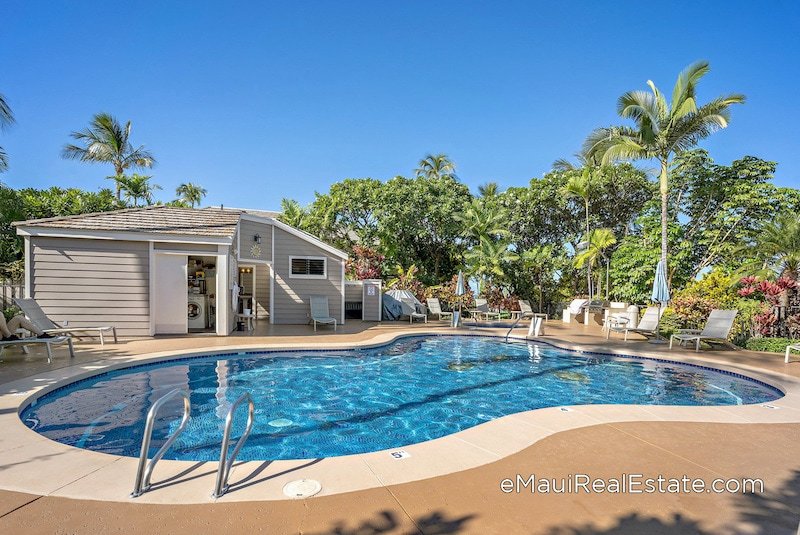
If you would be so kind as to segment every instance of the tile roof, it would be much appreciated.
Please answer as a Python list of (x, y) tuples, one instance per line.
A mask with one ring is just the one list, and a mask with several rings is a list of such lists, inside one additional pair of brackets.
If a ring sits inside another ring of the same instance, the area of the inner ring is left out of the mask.
[(195, 209), (159, 205), (140, 208), (132, 208), (112, 211), (25, 221), (14, 223), (19, 226), (97, 231), (120, 231), (216, 237), (233, 237), (240, 217), (240, 211), (215, 209)]

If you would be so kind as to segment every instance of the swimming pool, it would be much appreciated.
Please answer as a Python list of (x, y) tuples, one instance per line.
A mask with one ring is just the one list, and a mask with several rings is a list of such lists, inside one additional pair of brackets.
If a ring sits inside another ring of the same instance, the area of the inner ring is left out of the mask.
[[(401, 339), (379, 348), (348, 350), (228, 353), (146, 364), (100, 374), (52, 391), (21, 411), (22, 420), (38, 433), (65, 444), (116, 455), (138, 456), (147, 411), (156, 400), (174, 388), (189, 388), (192, 408), (189, 424), (165, 458), (185, 460), (217, 460), (224, 420), (231, 403), (246, 391), (252, 394), (256, 407), (256, 422), (251, 436), (239, 454), (239, 460), (311, 459), (366, 452), (399, 447), (440, 437), (510, 414), (545, 407), (587, 404), (726, 405), (761, 403), (782, 397), (781, 391), (754, 379), (707, 368), (634, 357), (615, 357), (566, 351), (539, 343), (478, 336), (419, 336)], [(156, 422), (151, 454), (177, 425), (182, 406), (179, 398), (165, 405)], [(240, 407), (234, 427), (234, 437), (243, 431), (246, 407)]]

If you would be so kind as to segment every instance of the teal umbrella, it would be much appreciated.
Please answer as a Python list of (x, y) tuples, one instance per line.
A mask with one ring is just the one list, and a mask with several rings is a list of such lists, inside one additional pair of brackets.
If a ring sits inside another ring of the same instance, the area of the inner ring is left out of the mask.
[(657, 265), (655, 275), (651, 297), (651, 299), (654, 303), (658, 303), (659, 311), (656, 333), (656, 337), (653, 343), (664, 343), (660, 336), (659, 330), (660, 326), (661, 308), (669, 302), (670, 298), (669, 288), (667, 280), (665, 263), (663, 261), (659, 261)]

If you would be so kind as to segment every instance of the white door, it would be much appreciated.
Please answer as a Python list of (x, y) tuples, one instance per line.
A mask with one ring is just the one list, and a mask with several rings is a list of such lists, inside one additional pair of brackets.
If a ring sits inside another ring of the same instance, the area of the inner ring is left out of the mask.
[(155, 318), (155, 334), (185, 334), (189, 331), (187, 327), (188, 317), (187, 313), (188, 303), (188, 288), (187, 267), (188, 259), (187, 255), (162, 254), (156, 254), (155, 261), (153, 314)]

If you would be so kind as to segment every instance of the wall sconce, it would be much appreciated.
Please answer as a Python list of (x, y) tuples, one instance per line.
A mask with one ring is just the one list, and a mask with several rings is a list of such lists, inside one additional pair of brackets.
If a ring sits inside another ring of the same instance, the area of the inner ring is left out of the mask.
[(260, 244), (262, 239), (260, 235), (261, 234), (255, 234), (253, 238), (254, 242), (258, 244)]

